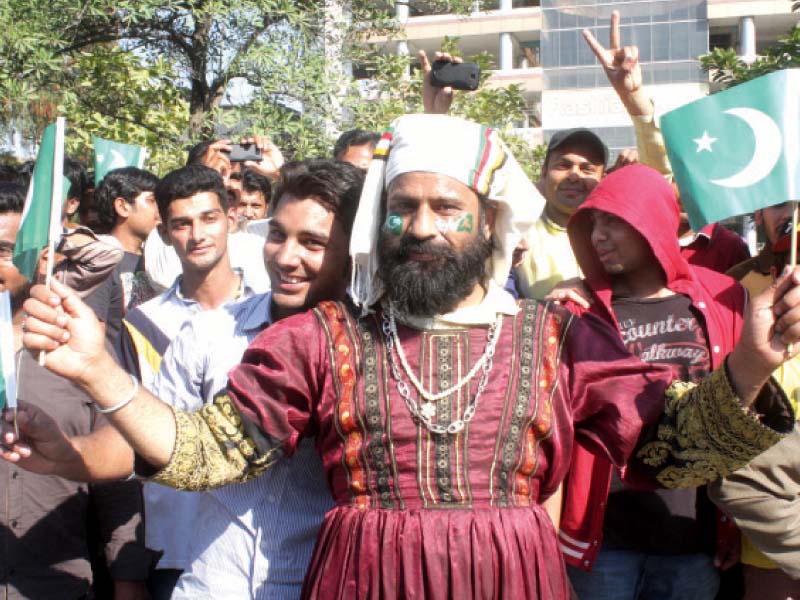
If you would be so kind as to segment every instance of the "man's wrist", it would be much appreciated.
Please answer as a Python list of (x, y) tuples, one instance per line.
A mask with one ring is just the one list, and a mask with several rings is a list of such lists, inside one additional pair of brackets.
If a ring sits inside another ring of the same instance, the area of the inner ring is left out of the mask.
[(131, 386), (130, 376), (105, 350), (93, 368), (87, 369), (87, 373), (80, 379), (80, 385), (92, 398), (99, 407), (105, 409), (114, 406), (129, 390)]
[(753, 353), (740, 350), (737, 346), (728, 356), (724, 363), (728, 379), (741, 405), (745, 408), (749, 408), (754, 402), (762, 388), (769, 379), (772, 371), (761, 373), (757, 366), (757, 362), (752, 359)]

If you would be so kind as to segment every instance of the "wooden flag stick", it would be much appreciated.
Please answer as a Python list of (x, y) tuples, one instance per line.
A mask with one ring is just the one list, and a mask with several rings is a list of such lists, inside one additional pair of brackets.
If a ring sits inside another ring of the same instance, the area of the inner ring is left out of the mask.
[(798, 201), (791, 201), (792, 207), (792, 233), (790, 251), (790, 265), (793, 269), (797, 264), (797, 241), (798, 211)]
[[(792, 218), (790, 248), (790, 266), (793, 270), (797, 263), (797, 238), (798, 216), (798, 200), (791, 201), (792, 209)], [(790, 356), (793, 354), (793, 344), (787, 344), (787, 352)]]
[[(56, 123), (56, 132), (54, 148), (52, 179), (51, 207), (48, 240), (48, 251), (45, 282), (46, 287), (50, 289), (54, 266), (56, 240), (61, 237), (61, 226), (63, 195), (63, 173), (64, 153), (65, 117), (58, 117)], [(44, 366), (46, 354), (45, 350), (39, 352), (39, 365)]]

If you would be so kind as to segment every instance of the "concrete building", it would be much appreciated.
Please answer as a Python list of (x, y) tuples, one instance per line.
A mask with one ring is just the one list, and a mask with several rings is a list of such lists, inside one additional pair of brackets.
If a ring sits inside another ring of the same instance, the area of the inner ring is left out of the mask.
[(495, 56), (496, 69), (488, 83), (499, 86), (515, 83), (523, 90), (527, 105), (525, 121), (519, 125), (533, 141), (545, 141), (552, 131), (567, 127), (583, 126), (594, 129), (613, 150), (633, 146), (633, 136), (627, 116), (582, 36), (582, 28), (590, 28), (603, 43), (608, 42), (608, 25), (612, 9), (620, 10), (623, 45), (639, 45), (647, 87), (655, 99), (657, 112), (662, 113), (707, 93), (708, 77), (701, 71), (697, 58), (713, 47), (734, 47), (745, 60), (752, 60), (760, 51), (790, 29), (800, 15), (791, 12), (791, 2), (787, 0), (505, 0), (481, 3), (471, 15), (425, 14), (424, 2), (400, 0), (394, 3), (398, 18), (405, 26), (405, 39), (383, 40), (389, 50), (412, 55), (424, 48), (429, 54), (437, 50), (445, 36), (459, 38), (458, 46), (467, 57), (485, 50)]

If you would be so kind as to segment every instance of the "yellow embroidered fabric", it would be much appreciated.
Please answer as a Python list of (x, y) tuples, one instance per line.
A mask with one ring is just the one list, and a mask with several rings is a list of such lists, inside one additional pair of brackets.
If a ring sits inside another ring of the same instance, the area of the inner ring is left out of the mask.
[(655, 473), (657, 481), (666, 488), (695, 487), (724, 476), (741, 467), (782, 438), (780, 434), (760, 423), (754, 416), (743, 410), (728, 380), (723, 366), (696, 385), (680, 382), (673, 383), (666, 393), (665, 411), (657, 430), (656, 440), (644, 445), (637, 453), (637, 458)]
[(226, 393), (215, 397), (214, 402), (191, 414), (172, 408), (176, 424), (176, 438), (173, 453), (168, 464), (151, 479), (156, 482), (181, 490), (197, 491), (217, 488), (229, 483), (240, 482), (256, 477), (282, 457), (283, 453), (279, 446), (260, 456), (255, 445), (245, 431), (238, 411)]

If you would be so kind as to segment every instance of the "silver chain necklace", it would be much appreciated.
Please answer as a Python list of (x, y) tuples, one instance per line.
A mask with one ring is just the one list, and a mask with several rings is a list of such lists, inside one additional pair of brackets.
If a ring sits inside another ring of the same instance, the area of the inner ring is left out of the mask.
[[(384, 312), (382, 327), (387, 347), (392, 375), (396, 382), (397, 389), (412, 416), (419, 421), (431, 432), (437, 434), (456, 434), (463, 430), (466, 424), (470, 422), (475, 415), (479, 398), (488, 383), (489, 374), (493, 366), (493, 359), (502, 324), (502, 315), (498, 314), (497, 321), (490, 326), (487, 335), (487, 343), (483, 354), (467, 375), (453, 386), (436, 394), (426, 390), (421, 382), (416, 378), (408, 364), (398, 336), (393, 307), (390, 303), (388, 310)], [(454, 420), (447, 425), (432, 423), (436, 412), (435, 402), (456, 392), (469, 382), (479, 369), (482, 369), (482, 375), (475, 393), (470, 403), (466, 406), (461, 419)], [(403, 379), (394, 355), (395, 350), (400, 358), (400, 362), (408, 377), (419, 393), (427, 402), (421, 406), (411, 395), (409, 387)]]

